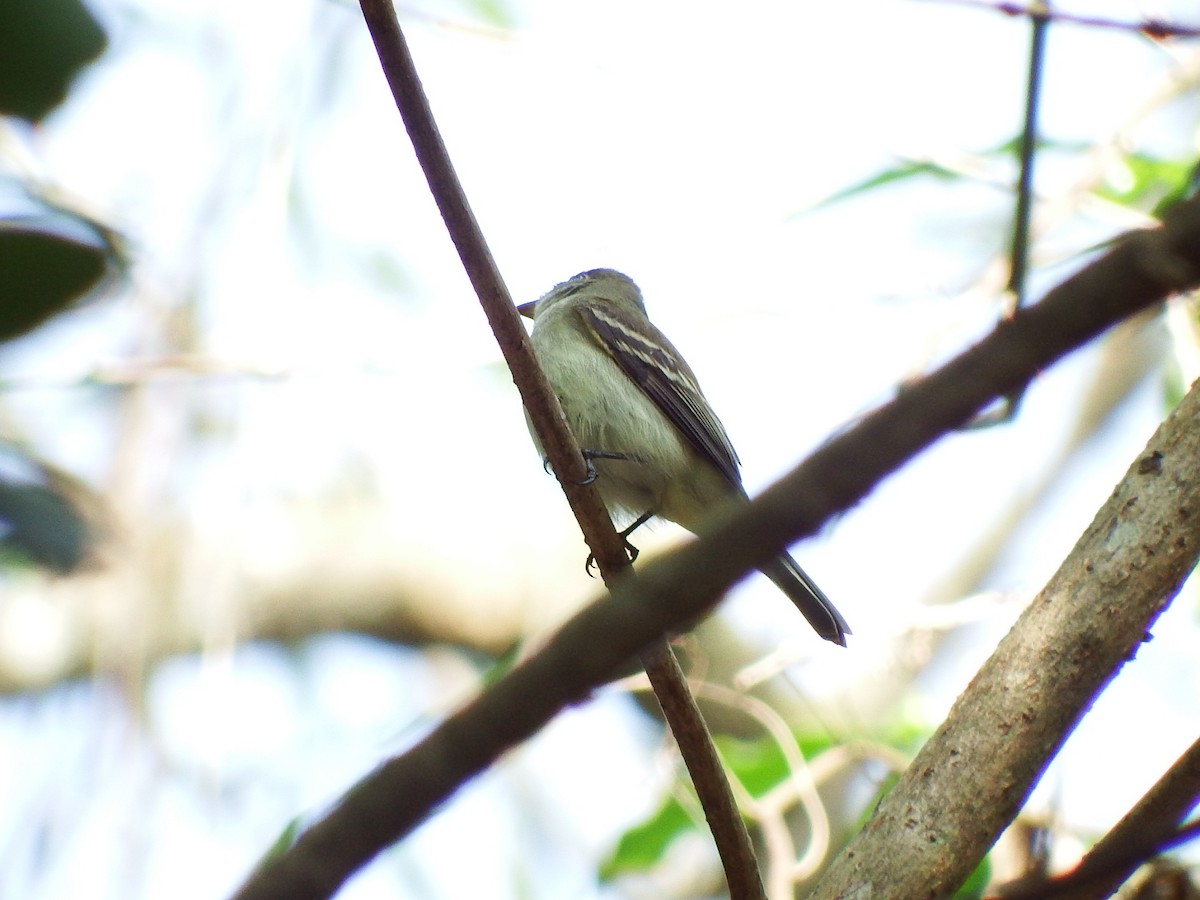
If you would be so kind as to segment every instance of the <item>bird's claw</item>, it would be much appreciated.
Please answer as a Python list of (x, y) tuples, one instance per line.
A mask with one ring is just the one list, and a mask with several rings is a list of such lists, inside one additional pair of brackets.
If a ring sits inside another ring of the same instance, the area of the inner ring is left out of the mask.
[(590, 458), (585, 455), (584, 457), (586, 469), (586, 473), (584, 479), (577, 484), (581, 485), (587, 485), (597, 481), (598, 473)]
[[(642, 463), (642, 459), (634, 455), (616, 451), (601, 450), (584, 448), (580, 450), (586, 466), (584, 479), (575, 483), (583, 486), (595, 482), (598, 477), (598, 473), (592, 461), (594, 459), (600, 459), (621, 460)], [(543, 456), (543, 469), (548, 474), (553, 474), (553, 469), (548, 456)]]
[[(622, 535), (625, 551), (628, 556), (628, 562), (634, 563), (640, 554), (640, 549), (633, 545)], [(597, 574), (593, 571), (597, 566), (596, 560), (594, 554), (589, 554), (585, 563), (585, 570), (589, 577), (595, 578)]]
[[(593, 483), (598, 478), (598, 473), (586, 451), (584, 452), (585, 470), (585, 477), (576, 484), (583, 486)], [(548, 456), (543, 457), (543, 469), (548, 474), (554, 474), (553, 468)]]

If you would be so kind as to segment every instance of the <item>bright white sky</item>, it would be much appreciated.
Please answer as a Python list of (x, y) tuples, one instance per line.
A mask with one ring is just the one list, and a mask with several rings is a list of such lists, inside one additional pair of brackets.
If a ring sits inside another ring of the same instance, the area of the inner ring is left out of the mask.
[[(583, 268), (618, 267), (639, 280), (654, 318), (685, 352), (737, 443), (752, 491), (783, 471), (828, 435), (988, 327), (996, 313), (992, 290), (971, 289), (1005, 245), (1010, 197), (990, 184), (913, 184), (801, 216), (815, 202), (908, 156), (956, 160), (1014, 137), (1020, 118), (1028, 27), (993, 13), (930, 2), (740, 3), (527, 0), (512, 4), (513, 28), (481, 26), (458, 8), (429, 3), (402, 19), (455, 163), (513, 294), (525, 301)], [(595, 590), (580, 574), (581, 543), (552, 481), (542, 474), (497, 352), (421, 179), (355, 5), (311, 0), (109, 0), (96, 4), (114, 46), (43, 130), (0, 136), (0, 161), (21, 152), (30, 170), (130, 236), (142, 293), (167, 308), (198, 291), (204, 345), (222, 363), (297, 375), (291, 382), (214, 397), (213, 412), (237, 429), (229, 452), (187, 455), (181, 501), (217, 540), (253, 546), (263, 571), (290, 550), (276, 497), (320, 491), (352, 458), (364, 460), (391, 509), (399, 553), (436, 561), (465, 592), (503, 585), (547, 603), (527, 613), (534, 631)], [(317, 808), (380, 755), (412, 739), (404, 725), (453, 698), (410, 656), (329, 639), (301, 654), (309, 682), (298, 686), (289, 658), (261, 647), (219, 672), (182, 660), (154, 677), (148, 700), (158, 746), (120, 755), (135, 735), (105, 732), (114, 772), (41, 876), (3, 860), (24, 858), (16, 821), (0, 825), (0, 896), (61, 897), (211, 897), (225, 893), (285, 816)], [(892, 647), (918, 607), (1022, 491), (1038, 485), (1095, 370), (1085, 355), (1039, 380), (1015, 426), (951, 438), (797, 553), (856, 628), (851, 653), (817, 645), (769, 587), (754, 586), (726, 606), (747, 633), (817, 660), (796, 675), (810, 690), (847, 689), (852, 712), (893, 662)], [(419, 897), (515, 896), (524, 877), (533, 897), (595, 896), (585, 870), (560, 861), (602, 852), (622, 826), (644, 813), (651, 787), (626, 775), (652, 743), (611, 698), (565, 718), (503, 775), (473, 787), (393, 861), (347, 890), (345, 897), (393, 896), (398, 883)], [(1052, 31), (1043, 115), (1048, 137), (1096, 143), (1134, 120), (1184, 56), (1128, 35), (1062, 27)], [(1183, 602), (1086, 726), (1091, 746), (1117, 746), (1142, 774), (1163, 768), (1197, 733), (1196, 692), (1169, 690), (1196, 643), (1194, 600)], [(1149, 383), (1094, 444), (983, 586), (1026, 593), (1042, 584), (1158, 422), (1161, 390)], [(103, 361), (161, 353), (141, 309), (117, 303), (90, 309), (0, 357), (5, 377), (69, 381)], [(0, 772), (37, 771), (12, 809), (36, 809), (45, 795), (80, 803), (61, 778), (78, 779), (88, 748), (60, 749), (59, 731), (120, 714), (74, 697), (65, 714), (18, 706), (0, 714)], [(37, 391), (10, 397), (12, 411), (64, 467), (100, 480), (110, 464), (112, 417), (70, 395)], [(1101, 823), (1121, 813), (1146, 785), (1119, 785), (1074, 761), (1052, 775), (1054, 798), (1073, 820)], [(550, 844), (559, 863), (516, 874), (503, 851), (468, 868), (431, 864), (472, 822), (479, 843)], [(1083, 250), (1129, 222), (1113, 216), (1052, 220), (1045, 252), (1067, 263), (1038, 277), (1042, 286), (1064, 276)], [(1183, 159), (1196, 152), (1196, 117), (1176, 103), (1130, 133), (1131, 146)], [(936, 717), (1006, 624), (998, 622), (943, 666), (920, 716)], [(113, 857), (111, 840), (131, 823), (130, 794), (151, 791), (154, 828), (139, 832), (151, 863)], [(1040, 186), (1058, 200), (1084, 171), (1077, 157), (1048, 159)], [(525, 833), (512, 808), (534, 804), (576, 840)], [(200, 812), (188, 781), (162, 771), (210, 771), (218, 799)], [(1069, 7), (1128, 18), (1130, 4), (1095, 2)], [(596, 795), (555, 801), (540, 779)], [(282, 763), (268, 789), (257, 784), (264, 758)], [(289, 813), (265, 797), (285, 783)], [(984, 175), (1005, 183), (1012, 171), (993, 162)], [(584, 751), (603, 734), (604, 762)], [(379, 698), (347, 712), (346, 696)], [(1129, 727), (1128, 695), (1145, 727)]]

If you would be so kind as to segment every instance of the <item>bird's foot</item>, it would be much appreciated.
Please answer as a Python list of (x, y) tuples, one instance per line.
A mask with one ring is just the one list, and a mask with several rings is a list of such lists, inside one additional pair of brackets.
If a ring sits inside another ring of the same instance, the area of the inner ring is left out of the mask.
[[(584, 448), (580, 451), (585, 462), (586, 472), (584, 479), (576, 483), (580, 485), (592, 484), (598, 478), (598, 473), (591, 460), (598, 459), (606, 459), (632, 461), (642, 463), (642, 459), (634, 455), (622, 452)], [(548, 474), (554, 474), (548, 455), (542, 459), (544, 471)]]
[[(618, 533), (622, 540), (629, 562), (634, 563), (640, 554), (640, 550), (628, 540), (629, 535), (652, 517), (655, 514), (651, 511), (640, 516), (630, 525)], [(585, 564), (585, 570), (590, 577), (595, 577), (593, 570), (596, 564), (594, 553), (589, 555)]]
[[(625, 551), (628, 557), (628, 562), (633, 563), (637, 559), (640, 554), (640, 550), (629, 542), (625, 537), (625, 533), (621, 533)], [(585, 564), (585, 570), (590, 577), (596, 577), (594, 570), (596, 567), (596, 562), (594, 554), (589, 554)]]

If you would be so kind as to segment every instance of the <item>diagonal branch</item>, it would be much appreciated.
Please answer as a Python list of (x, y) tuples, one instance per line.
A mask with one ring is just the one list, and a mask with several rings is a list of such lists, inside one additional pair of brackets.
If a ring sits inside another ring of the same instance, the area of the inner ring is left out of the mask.
[(1148, 636), (1148, 629), (1194, 568), (1200, 555), (1200, 382), (1164, 422), (1048, 584), (1019, 619), (864, 828), (840, 854), (810, 898), (824, 900), (845, 896), (847, 885), (873, 896), (938, 898), (953, 895), (1019, 810), (1043, 771), (1095, 699)]
[[(1080, 867), (1062, 876), (1050, 879), (1027, 889), (1003, 892), (993, 900), (1102, 900), (1114, 896), (1114, 890), (1143, 864), (1183, 844), (1200, 837), (1200, 819), (1156, 835), (1154, 842), (1143, 841), (1131, 843), (1096, 867)], [(1144, 886), (1134, 896), (1164, 896), (1159, 892), (1144, 893)], [(1126, 873), (1119, 881), (1110, 875), (1114, 870)]]
[[(1148, 850), (1169, 839), (1182, 821), (1200, 802), (1200, 740), (1196, 740), (1185, 752), (1115, 827), (1091, 849), (1072, 874), (1092, 881), (1093, 897), (1107, 896), (1129, 878), (1136, 866), (1149, 857)], [(1082, 896), (1064, 895), (1064, 900), (1082, 900)], [(1105, 873), (1109, 876), (1102, 880), (1093, 876)], [(1124, 867), (1116, 864), (1126, 859)]]
[(1092, 900), (1111, 896), (1133, 873), (1138, 867), (1187, 835), (1196, 836), (1198, 823), (1192, 823), (1188, 832), (1179, 824), (1200, 801), (1200, 740), (1196, 740), (1122, 819), (1095, 845), (1072, 871), (1043, 883), (1003, 894), (1005, 900)]
[(445, 721), (405, 755), (387, 761), (355, 787), (288, 850), (263, 866), (237, 896), (242, 900), (326, 898), (373, 855), (413, 830), (460, 786), (489, 766), (505, 751), (532, 735), (563, 707), (582, 700), (617, 674), (623, 662), (667, 633), (706, 613), (732, 584), (798, 538), (814, 533), (829, 517), (863, 499), (881, 479), (943, 435), (965, 423), (980, 407), (1031, 379), (1035, 374), (1129, 315), (1161, 302), (1169, 295), (1200, 284), (1200, 199), (1191, 199), (1171, 209), (1158, 229), (1126, 235), (1108, 253), (1049, 293), (1040, 303), (1016, 314), (967, 351), (825, 445), (750, 505), (723, 515), (704, 529), (704, 538), (649, 563), (636, 579), (621, 579), (609, 595), (578, 613), (539, 651)]
[[(607, 585), (629, 569), (622, 539), (618, 537), (594, 487), (587, 484), (581, 452), (566, 423), (562, 408), (535, 360), (528, 339), (448, 156), (390, 0), (362, 0), (361, 6), (389, 84), (433, 196), (490, 323), (530, 417)], [(764, 895), (753, 846), (727, 780), (720, 759), (682, 670), (665, 639), (660, 638), (641, 651), (641, 660), (691, 776), (719, 852), (733, 900), (762, 900)]]

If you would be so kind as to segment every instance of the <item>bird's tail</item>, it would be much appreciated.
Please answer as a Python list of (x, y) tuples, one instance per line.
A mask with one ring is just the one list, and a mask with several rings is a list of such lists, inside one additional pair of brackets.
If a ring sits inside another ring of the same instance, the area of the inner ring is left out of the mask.
[(846, 647), (846, 635), (852, 633), (845, 620), (821, 590), (800, 567), (791, 556), (785, 553), (763, 567), (761, 571), (790, 598), (821, 638)]

